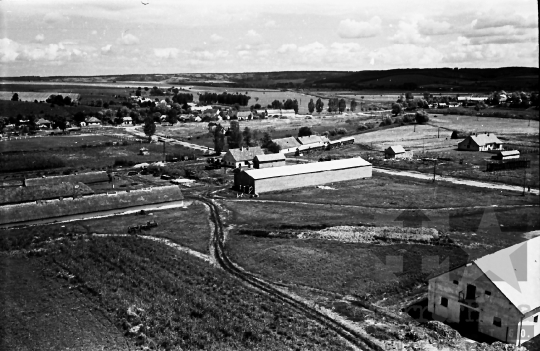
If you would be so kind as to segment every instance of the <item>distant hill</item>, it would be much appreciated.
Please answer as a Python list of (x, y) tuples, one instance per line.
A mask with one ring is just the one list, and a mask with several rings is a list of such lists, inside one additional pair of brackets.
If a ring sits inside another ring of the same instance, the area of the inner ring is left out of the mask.
[(480, 91), (504, 89), (509, 90), (538, 90), (540, 74), (539, 68), (523, 67), (504, 67), (502, 68), (467, 68), (403, 69), (360, 71), (292, 71), (270, 72), (236, 73), (192, 73), (170, 74), (137, 74), (92, 76), (18, 77), (0, 78), (2, 80), (35, 81), (81, 82), (157, 82), (175, 85), (195, 85), (228, 86), (252, 88), (275, 88), (288, 89), (299, 88), (318, 89), (385, 90), (405, 89), (410, 90)]

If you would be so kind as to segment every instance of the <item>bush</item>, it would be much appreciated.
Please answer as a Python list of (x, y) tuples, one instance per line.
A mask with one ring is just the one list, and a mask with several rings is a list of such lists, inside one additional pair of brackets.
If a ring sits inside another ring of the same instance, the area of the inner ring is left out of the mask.
[(346, 132), (348, 132), (346, 128), (338, 128), (337, 130), (337, 134), (344, 135), (348, 133)]
[(278, 153), (282, 150), (281, 149), (280, 145), (276, 144), (275, 142), (271, 142), (268, 146), (267, 148), (270, 152), (274, 153)]
[(423, 111), (417, 111), (415, 115), (416, 122), (419, 124), (423, 124), (428, 122), (429, 120), (428, 114)]
[(132, 166), (136, 164), (133, 160), (130, 160), (126, 158), (116, 158), (114, 162), (114, 166), (123, 166), (121, 167), (128, 166)]

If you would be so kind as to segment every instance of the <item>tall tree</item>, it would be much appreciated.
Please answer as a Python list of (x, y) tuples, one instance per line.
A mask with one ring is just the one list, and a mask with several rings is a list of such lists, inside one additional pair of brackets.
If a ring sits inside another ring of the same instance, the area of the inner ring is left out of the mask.
[(229, 149), (240, 148), (243, 144), (243, 142), (242, 133), (240, 129), (240, 125), (238, 121), (231, 121), (230, 126), (227, 137), (227, 142), (229, 146)]
[(324, 108), (324, 104), (320, 98), (316, 101), (316, 110), (318, 113), (322, 112)]
[(350, 104), (350, 109), (353, 113), (356, 110), (357, 104), (356, 100), (354, 99), (353, 98)]
[(402, 112), (402, 108), (401, 104), (397, 103), (393, 103), (395, 104), (392, 104), (392, 113), (395, 115), (397, 115), (401, 113)]
[(410, 92), (406, 92), (405, 95), (406, 100), (412, 100), (414, 97), (412, 93)]
[(225, 144), (224, 137), (225, 137), (224, 132), (224, 128), (220, 125), (222, 124), (217, 124), (214, 130), (214, 135), (213, 139), (215, 152), (216, 154), (220, 154), (223, 150)]
[(246, 145), (247, 146), (251, 146), (253, 137), (252, 135), (252, 131), (247, 127), (246, 126), (242, 133), (243, 140)]
[(343, 113), (346, 109), (346, 103), (344, 99), (340, 99), (339, 101), (338, 108), (340, 113)]
[(144, 125), (143, 129), (145, 134), (149, 137), (149, 140), (151, 140), (152, 134), (153, 136), (156, 130), (156, 126), (154, 120), (152, 116), (147, 116), (144, 121)]
[(315, 102), (314, 104), (313, 99), (310, 99), (310, 102), (308, 104), (308, 108), (310, 115), (315, 109)]
[(261, 140), (261, 146), (264, 148), (268, 148), (269, 146), (273, 141), (272, 142), (272, 137), (270, 133), (266, 132), (265, 131)]
[(11, 101), (19, 101), (19, 98), (18, 93), (14, 93), (11, 99)]

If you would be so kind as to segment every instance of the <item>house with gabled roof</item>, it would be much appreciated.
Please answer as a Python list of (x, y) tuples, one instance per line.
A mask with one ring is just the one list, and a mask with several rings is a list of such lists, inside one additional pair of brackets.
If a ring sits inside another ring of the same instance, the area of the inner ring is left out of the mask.
[(405, 158), (407, 154), (406, 150), (400, 145), (393, 145), (384, 150), (385, 157), (386, 159), (397, 158)]
[(225, 155), (222, 160), (222, 164), (226, 167), (239, 168), (251, 168), (252, 166), (254, 157), (260, 155), (264, 155), (263, 151), (260, 147), (257, 146), (253, 147), (243, 147), (234, 149), (230, 149)]
[(101, 122), (98, 118), (94, 117), (91, 117), (86, 119), (86, 125), (89, 126), (101, 126)]
[(286, 138), (273, 139), (272, 141), (278, 145), (280, 146), (282, 154), (283, 153), (292, 152), (296, 151), (297, 148), (301, 146), (301, 144), (296, 138), (292, 137), (284, 137)]
[(480, 258), (430, 279), (428, 291), (428, 310), (436, 319), (446, 323), (459, 325), (468, 331), (482, 333), (507, 343), (519, 345), (540, 334), (540, 236)]
[(482, 151), (501, 150), (503, 149), (503, 145), (502, 141), (498, 139), (494, 133), (476, 133), (469, 136), (462, 141), (458, 145), (458, 150), (469, 151)]

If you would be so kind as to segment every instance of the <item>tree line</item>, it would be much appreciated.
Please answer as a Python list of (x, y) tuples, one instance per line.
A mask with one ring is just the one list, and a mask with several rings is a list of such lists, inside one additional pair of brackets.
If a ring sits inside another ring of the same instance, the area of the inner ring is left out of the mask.
[(208, 92), (199, 94), (199, 103), (207, 105), (212, 104), (221, 104), (232, 105), (237, 104), (241, 106), (247, 106), (249, 101), (251, 98), (250, 96), (242, 94), (230, 94), (226, 92), (220, 94)]

